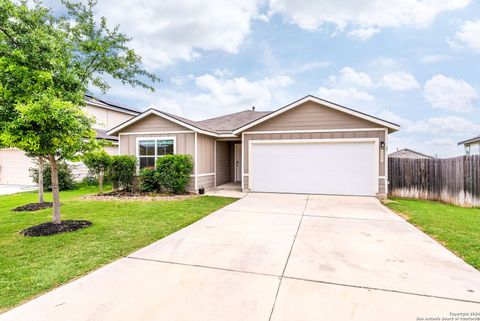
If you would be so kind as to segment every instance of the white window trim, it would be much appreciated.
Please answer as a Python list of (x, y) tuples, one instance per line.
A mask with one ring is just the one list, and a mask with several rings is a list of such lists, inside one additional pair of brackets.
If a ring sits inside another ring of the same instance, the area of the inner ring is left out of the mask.
[(337, 139), (292, 139), (270, 140), (250, 140), (248, 144), (248, 162), (249, 170), (248, 189), (251, 190), (251, 184), (252, 180), (251, 169), (253, 155), (252, 150), (252, 144), (295, 144), (300, 143), (304, 144), (327, 143), (349, 143), (356, 142), (361, 143), (365, 142), (374, 143), (375, 147), (375, 166), (373, 178), (374, 190), (378, 195), (379, 191), (379, 184), (378, 180), (382, 177), (379, 174), (379, 148), (380, 138), (341, 138)]
[[(136, 140), (136, 150), (137, 168), (137, 172), (140, 171), (140, 157), (154, 157), (155, 161), (155, 167), (156, 165), (156, 161), (158, 157), (164, 157), (162, 156), (158, 156), (157, 153), (157, 141), (160, 140), (173, 140), (173, 150), (174, 148), (173, 154), (177, 154), (177, 146), (176, 137), (172, 136), (173, 137), (164, 137), (158, 136), (160, 137), (137, 137)], [(156, 141), (155, 142), (155, 155), (151, 156), (140, 156), (139, 153), (139, 142), (142, 141), (150, 141), (152, 140)]]

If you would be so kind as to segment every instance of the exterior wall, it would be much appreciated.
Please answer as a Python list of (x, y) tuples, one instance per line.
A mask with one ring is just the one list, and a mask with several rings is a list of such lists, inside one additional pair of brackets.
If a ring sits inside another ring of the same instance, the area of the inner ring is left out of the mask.
[(113, 128), (135, 116), (132, 115), (108, 109), (90, 105), (87, 105), (84, 110), (88, 114), (96, 118), (96, 124), (95, 128), (103, 129), (107, 130)]
[(201, 134), (197, 134), (197, 161), (198, 167), (197, 174), (212, 174), (213, 177), (215, 169), (214, 170), (215, 142), (215, 138), (213, 137)]
[(119, 147), (118, 145), (114, 145), (112, 146), (105, 146), (104, 149), (107, 153), (107, 154), (112, 155), (118, 155)]
[(231, 181), (231, 174), (232, 162), (230, 146), (230, 142), (226, 141), (217, 141), (216, 146), (216, 186), (221, 185), (227, 183)]
[[(380, 141), (386, 141), (386, 130), (382, 129), (382, 130), (350, 131), (344, 131), (340, 130), (333, 132), (322, 132), (300, 133), (286, 133), (264, 134), (244, 134), (243, 147), (243, 188), (248, 190), (248, 182), (249, 166), (248, 162), (249, 156), (249, 152), (248, 148), (250, 140), (265, 140), (310, 139), (337, 139), (360, 138), (379, 138)], [(379, 151), (379, 177), (379, 193), (383, 194), (386, 193), (385, 185), (386, 177), (386, 162), (384, 150)]]
[(186, 131), (190, 130), (186, 128), (163, 118), (155, 115), (149, 115), (142, 119), (127, 127), (122, 129), (122, 133), (125, 132), (159, 132)]
[(247, 130), (247, 132), (256, 131), (274, 131), (297, 130), (322, 130), (345, 129), (368, 128), (379, 128), (380, 125), (365, 120), (325, 106), (320, 105), (314, 102), (307, 102), (255, 126)]
[[(477, 143), (465, 144), (465, 146), (466, 150), (469, 147), (470, 150), (468, 155), (480, 155), (480, 144), (479, 142), (475, 142)], [(466, 155), (467, 154), (467, 150), (466, 151)]]
[[(203, 187), (207, 190), (210, 189), (214, 188), (214, 175), (210, 175), (206, 176), (201, 176), (197, 177), (197, 184), (198, 188)], [(194, 190), (194, 189), (195, 188), (191, 189)]]
[(0, 149), (0, 184), (27, 185), (35, 185), (32, 179), (29, 175), (29, 168), (36, 166), (31, 158), (27, 157), (23, 151), (18, 149), (11, 148), (7, 149)]

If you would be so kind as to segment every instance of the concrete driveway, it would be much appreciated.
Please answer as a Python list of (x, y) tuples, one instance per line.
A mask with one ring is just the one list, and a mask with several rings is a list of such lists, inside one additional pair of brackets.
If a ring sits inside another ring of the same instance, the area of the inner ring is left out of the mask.
[(32, 191), (39, 189), (35, 186), (23, 185), (14, 185), (0, 184), (0, 195), (8, 195), (17, 193), (21, 192)]
[(182, 230), (73, 282), (29, 302), (0, 316), (0, 320), (71, 321), (82, 320), (129, 320), (193, 320), (197, 321), (234, 320), (274, 320), (278, 321), (319, 320), (418, 320), (422, 318), (449, 317), (453, 313), (480, 312), (480, 273), (424, 234), (384, 207), (374, 198), (356, 197), (267, 194), (250, 194), (240, 200)]

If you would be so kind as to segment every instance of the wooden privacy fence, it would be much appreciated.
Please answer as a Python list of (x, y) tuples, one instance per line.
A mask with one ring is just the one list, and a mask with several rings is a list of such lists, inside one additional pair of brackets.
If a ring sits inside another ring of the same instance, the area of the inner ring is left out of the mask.
[(439, 200), (465, 207), (480, 206), (480, 156), (476, 155), (443, 159), (421, 159), (389, 158), (388, 162), (389, 186), (389, 195), (393, 196), (415, 198), (434, 200)]

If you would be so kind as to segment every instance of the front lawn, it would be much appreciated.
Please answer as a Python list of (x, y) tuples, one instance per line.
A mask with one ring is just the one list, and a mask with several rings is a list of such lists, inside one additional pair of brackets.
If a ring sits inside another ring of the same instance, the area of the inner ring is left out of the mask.
[(449, 249), (464, 259), (467, 263), (480, 270), (480, 208), (464, 208), (439, 202), (409, 199), (393, 198), (391, 203), (385, 204), (396, 212), (401, 214), (410, 222), (443, 244)]
[[(92, 226), (75, 232), (43, 237), (30, 238), (19, 235), (19, 230), (51, 220), (51, 208), (35, 212), (11, 212), (14, 207), (36, 201), (36, 193), (23, 193), (0, 197), (0, 311), (4, 310), (64, 283), (164, 237), (192, 223), (214, 211), (231, 203), (236, 199), (206, 196), (185, 200), (163, 201), (102, 201), (80, 200), (78, 196), (98, 192), (95, 186), (72, 191), (61, 192), (62, 212), (62, 219), (84, 219), (93, 222)], [(46, 193), (46, 201), (51, 201), (51, 195)]]

